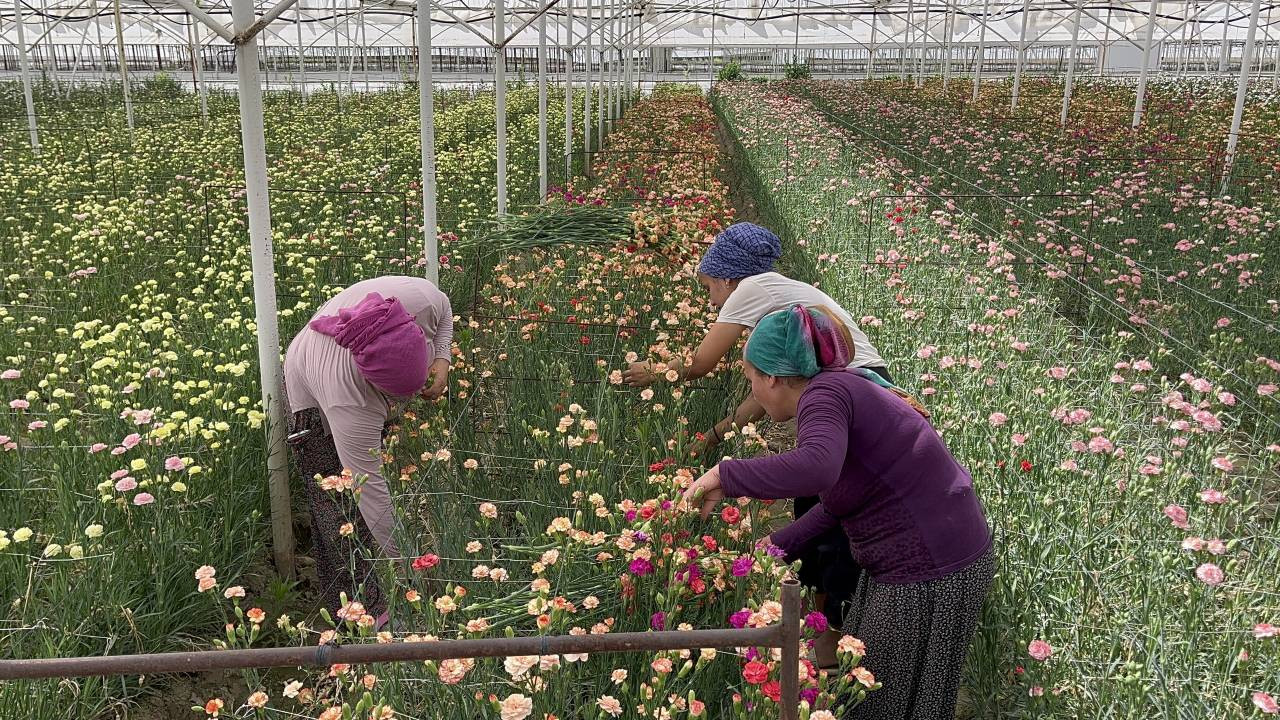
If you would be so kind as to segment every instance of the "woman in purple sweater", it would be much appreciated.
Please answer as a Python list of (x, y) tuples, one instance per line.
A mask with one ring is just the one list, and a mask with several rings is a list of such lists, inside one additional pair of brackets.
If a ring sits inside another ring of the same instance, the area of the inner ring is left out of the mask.
[(846, 370), (851, 342), (827, 313), (798, 306), (764, 317), (750, 337), (744, 353), (744, 369), (754, 396), (776, 422), (797, 418), (797, 447), (788, 453), (752, 459), (724, 461), (691, 484), (685, 500), (701, 503), (704, 518), (724, 497), (778, 499), (817, 494), (820, 504), (769, 538), (792, 562), (826, 531), (841, 526), (848, 537), (852, 554), (865, 571), (843, 629), (866, 643), (865, 665), (883, 685), (851, 717), (890, 720), (952, 719), (962, 668), (994, 570), (990, 530), (968, 472), (951, 456), (940, 437), (916, 408), (864, 372)]

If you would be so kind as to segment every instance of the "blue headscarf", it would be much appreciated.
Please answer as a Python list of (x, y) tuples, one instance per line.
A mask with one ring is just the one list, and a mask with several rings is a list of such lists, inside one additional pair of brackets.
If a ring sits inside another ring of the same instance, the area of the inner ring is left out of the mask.
[(708, 276), (723, 279), (739, 279), (771, 271), (781, 254), (781, 242), (777, 235), (765, 228), (749, 222), (734, 223), (720, 233), (699, 264), (698, 270)]

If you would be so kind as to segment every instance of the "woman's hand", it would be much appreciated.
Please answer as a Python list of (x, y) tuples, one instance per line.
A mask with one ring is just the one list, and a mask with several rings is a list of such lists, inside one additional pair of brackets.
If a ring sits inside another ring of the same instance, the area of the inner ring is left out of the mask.
[(682, 498), (682, 504), (687, 507), (691, 507), (700, 502), (700, 512), (701, 518), (705, 519), (726, 496), (721, 486), (718, 465), (717, 465), (697, 479), (685, 492)]
[(431, 366), (431, 381), (419, 395), (428, 402), (435, 402), (447, 392), (449, 364), (446, 359), (436, 359)]
[(718, 429), (718, 423), (710, 428), (706, 433), (701, 433), (689, 446), (688, 453), (691, 458), (698, 459), (703, 459), (721, 443), (723, 436)]
[(657, 380), (657, 376), (653, 371), (651, 364), (648, 362), (635, 362), (630, 364), (627, 370), (623, 371), (623, 380), (625, 384), (634, 387), (644, 387), (653, 383)]

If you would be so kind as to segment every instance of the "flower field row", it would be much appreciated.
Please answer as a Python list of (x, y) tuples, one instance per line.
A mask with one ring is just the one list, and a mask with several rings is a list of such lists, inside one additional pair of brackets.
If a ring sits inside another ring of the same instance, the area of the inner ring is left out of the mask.
[[(17, 264), (6, 264), (0, 301), (0, 383), (4, 404), (0, 440), (0, 587), (4, 597), (0, 649), (7, 658), (156, 651), (189, 646), (191, 637), (219, 624), (220, 614), (191, 588), (191, 568), (208, 563), (270, 595), (274, 608), (296, 599), (296, 592), (263, 572), (266, 497), (252, 299), (237, 116), (225, 97), (215, 96), (208, 131), (180, 112), (160, 113), (165, 101), (187, 109), (191, 98), (156, 99), (154, 119), (126, 135), (117, 113), (91, 127), (69, 106), (42, 117), (44, 152), (38, 160), (20, 143), (7, 143), (0, 157), (0, 220)], [(313, 94), (306, 107), (268, 96), (267, 121), (282, 337), (289, 338), (323, 298), (357, 278), (413, 269), (421, 248), (416, 94), (399, 92), (370, 95), (341, 109), (332, 95)], [(494, 200), (493, 97), (447, 98), (436, 120), (443, 229), (465, 235), (476, 220), (492, 213)], [(154, 681), (126, 681), (0, 686), (0, 716), (34, 718), (95, 717)], [(526, 88), (510, 93), (510, 180), (513, 202), (537, 196), (536, 93)], [(441, 275), (446, 288), (462, 287), (469, 275), (456, 260)], [(563, 132), (552, 135), (551, 158), (562, 156)], [(445, 234), (442, 254), (448, 255), (452, 236)], [(560, 111), (552, 104), (552, 128)]]
[[(475, 313), (456, 335), (453, 404), (404, 414), (385, 457), (400, 511), (399, 542), (408, 551), (406, 575), (383, 577), (398, 588), (391, 607), (393, 630), (375, 634), (363, 604), (348, 604), (332, 623), (280, 620), (272, 638), (306, 644), (337, 638), (347, 642), (422, 640), (766, 625), (779, 622), (780, 562), (754, 547), (771, 509), (730, 504), (706, 523), (674, 511), (674, 502), (694, 473), (677, 461), (691, 439), (687, 429), (711, 422), (730, 399), (713, 388), (661, 387), (636, 394), (622, 389), (618, 370), (632, 353), (662, 358), (689, 340), (676, 326), (702, 327), (707, 307), (697, 300), (692, 266), (708, 239), (732, 219), (725, 186), (702, 170), (718, 164), (714, 114), (697, 94), (666, 92), (632, 106), (610, 140), (590, 187), (561, 187), (551, 204), (629, 202), (637, 233), (633, 242), (611, 247), (561, 247), (493, 259), (493, 276), (477, 289)], [(779, 712), (778, 652), (742, 647), (738, 653), (681, 651), (618, 655), (569, 654), (347, 668), (275, 680), (253, 675), (243, 696), (218, 699), (224, 712), (297, 712), (326, 719), (390, 708), (414, 717), (450, 707), (450, 717), (606, 718), (771, 717)], [(832, 719), (844, 687), (874, 686), (874, 679), (855, 665), (861, 650), (852, 638), (843, 645), (844, 674), (818, 673), (807, 661), (802, 664), (804, 693), (815, 719)], [(244, 614), (227, 638), (234, 645), (258, 640), (259, 620)]]
[(1128, 111), (1116, 110), (1132, 106), (1133, 88), (1114, 82), (1093, 82), (1079, 87), (1073, 98), (1072, 120), (1065, 131), (1059, 129), (1060, 84), (1038, 83), (1013, 118), (987, 98), (971, 105), (942, 94), (936, 83), (919, 90), (860, 83), (813, 84), (807, 91), (822, 107), (860, 131), (892, 142), (888, 150), (922, 177), (930, 192), (960, 196), (953, 201), (1005, 236), (1014, 251), (1044, 260), (1047, 274), (1074, 273), (1081, 282), (1088, 322), (1144, 335), (1181, 363), (1208, 376), (1238, 396), (1256, 439), (1277, 439), (1280, 429), (1264, 399), (1276, 391), (1280, 336), (1273, 330), (1280, 316), (1280, 289), (1269, 249), (1280, 227), (1276, 206), (1280, 175), (1280, 107), (1273, 98), (1257, 97), (1248, 105), (1229, 197), (1218, 196), (1221, 163), (1230, 121), (1232, 96), (1220, 87), (1171, 83), (1152, 87), (1143, 126), (1131, 131)]
[[(1237, 717), (1274, 711), (1280, 665), (1276, 644), (1276, 521), (1268, 483), (1280, 446), (1259, 444), (1239, 398), (1204, 368), (1176, 364), (1139, 335), (1101, 323), (1076, 323), (1046, 279), (1053, 265), (1018, 251), (1017, 239), (956, 198), (938, 197), (941, 171), (922, 172), (839, 121), (846, 117), (881, 128), (922, 109), (844, 85), (802, 91), (821, 95), (823, 108), (786, 86), (735, 84), (718, 89), (718, 108), (739, 139), (742, 167), (785, 239), (807, 250), (809, 276), (860, 319), (897, 379), (922, 397), (952, 451), (971, 469), (997, 535), (998, 575), (971, 658), (962, 703), (976, 717)], [(979, 163), (991, 154), (956, 147), (936, 151), (956, 165)], [(1029, 196), (1035, 190), (1006, 175), (1007, 188)], [(1106, 260), (1088, 257), (1086, 273), (1104, 272)], [(955, 117), (933, 132), (959, 133)], [(1272, 409), (1274, 397), (1250, 398)], [(822, 110), (839, 102), (836, 119)]]

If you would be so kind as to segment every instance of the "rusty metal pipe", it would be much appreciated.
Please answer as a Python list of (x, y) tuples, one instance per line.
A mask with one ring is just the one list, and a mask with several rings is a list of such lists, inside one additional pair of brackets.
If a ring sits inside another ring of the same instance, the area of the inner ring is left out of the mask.
[(359, 664), (383, 662), (436, 660), (456, 658), (668, 650), (755, 646), (778, 647), (783, 640), (780, 625), (769, 628), (617, 633), (600, 635), (473, 639), (448, 641), (283, 648), (221, 650), (112, 656), (13, 660), (0, 660), (0, 680), (196, 672), (218, 670), (276, 667), (329, 666), (335, 664)]
[(781, 650), (780, 674), (781, 692), (781, 720), (799, 720), (799, 699), (800, 685), (799, 680), (800, 660), (799, 655), (801, 624), (800, 586), (797, 580), (789, 578), (782, 583), (782, 618), (779, 626)]

